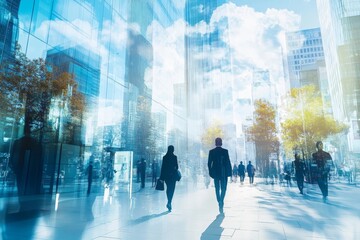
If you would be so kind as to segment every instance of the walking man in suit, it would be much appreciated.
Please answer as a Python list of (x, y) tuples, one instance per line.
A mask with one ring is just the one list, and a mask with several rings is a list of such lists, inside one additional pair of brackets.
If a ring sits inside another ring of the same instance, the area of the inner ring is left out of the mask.
[(228, 150), (221, 147), (222, 145), (222, 138), (216, 138), (215, 143), (216, 147), (209, 151), (208, 161), (208, 165), (209, 173), (210, 177), (214, 179), (215, 191), (219, 207), (219, 210), (222, 215), (223, 212), (224, 200), (226, 192), (228, 177), (231, 177), (232, 170), (231, 167), (231, 163), (229, 157)]
[(330, 167), (332, 163), (332, 159), (331, 155), (327, 152), (323, 151), (323, 143), (319, 140), (316, 144), (316, 149), (317, 147), (318, 151), (312, 154), (313, 160), (316, 162), (318, 170), (318, 184), (323, 196), (323, 201), (325, 202), (327, 201), (328, 191), (328, 180), (330, 169)]
[(252, 184), (253, 184), (254, 180), (255, 171), (255, 167), (252, 165), (251, 161), (249, 161), (247, 166), (247, 170), (249, 179), (249, 183)]

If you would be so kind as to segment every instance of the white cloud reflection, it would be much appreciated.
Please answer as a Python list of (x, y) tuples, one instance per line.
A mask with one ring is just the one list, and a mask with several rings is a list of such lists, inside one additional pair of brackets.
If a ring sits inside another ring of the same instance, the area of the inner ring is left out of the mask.
[[(293, 31), (299, 28), (301, 17), (294, 12), (284, 9), (268, 9), (264, 12), (259, 12), (249, 6), (238, 6), (233, 3), (228, 3), (219, 7), (213, 12), (209, 25), (203, 21), (194, 26), (188, 26), (182, 18), (165, 28), (155, 20), (148, 28), (146, 34), (147, 39), (152, 39), (153, 55), (153, 63), (152, 68), (146, 69), (145, 80), (148, 85), (152, 82), (153, 96), (154, 100), (163, 106), (154, 103), (154, 107), (165, 108), (172, 111), (174, 93), (173, 92), (173, 83), (183, 83), (185, 79), (185, 49), (184, 39), (186, 26), (188, 34), (198, 34), (202, 35), (217, 30), (224, 45), (209, 52), (205, 52), (201, 57), (210, 58), (215, 64), (225, 59), (226, 65), (215, 71), (212, 70), (206, 74), (211, 81), (226, 79), (232, 81), (233, 95), (234, 101), (240, 97), (248, 97), (251, 80), (251, 69), (269, 69), (272, 80), (281, 82), (283, 74), (281, 48), (284, 44), (283, 34), (287, 31)], [(36, 31), (35, 35), (45, 37), (50, 28), (51, 33), (49, 43), (55, 46), (67, 42), (80, 45), (100, 55), (103, 60), (101, 68), (102, 73), (109, 67), (104, 63), (110, 54), (109, 49), (120, 52), (119, 57), (125, 57), (123, 53), (129, 43), (127, 33), (129, 29), (138, 33), (140, 28), (138, 24), (129, 24), (120, 18), (115, 18), (112, 22), (105, 21), (101, 30), (97, 29), (99, 25), (78, 19), (68, 22), (57, 20), (43, 22)], [(179, 9), (183, 8), (184, 0), (178, 3)]]
[[(224, 59), (228, 66), (222, 66), (220, 70), (210, 70), (205, 74), (211, 82), (229, 80), (233, 80), (232, 84), (234, 101), (238, 98), (249, 97), (253, 69), (268, 69), (272, 80), (281, 84), (280, 91), (284, 89), (283, 76), (281, 47), (284, 47), (284, 33), (288, 31), (293, 31), (299, 28), (301, 17), (294, 12), (284, 9), (268, 9), (264, 12), (259, 12), (252, 8), (247, 6), (238, 6), (233, 3), (228, 3), (219, 7), (214, 11), (209, 24), (202, 21), (194, 26), (187, 25), (187, 33), (191, 35), (203, 35), (218, 30), (224, 45), (216, 49), (212, 46), (212, 51), (201, 53), (198, 57), (211, 59), (213, 64)], [(173, 92), (172, 83), (184, 82), (184, 47), (183, 43), (184, 35), (184, 22), (178, 21), (171, 26), (165, 29), (155, 22), (151, 25), (147, 33), (153, 36), (154, 59), (153, 72), (154, 76), (153, 81), (153, 90), (154, 98), (158, 99), (171, 108), (173, 99)], [(217, 88), (216, 84), (210, 84), (206, 87), (213, 88)]]

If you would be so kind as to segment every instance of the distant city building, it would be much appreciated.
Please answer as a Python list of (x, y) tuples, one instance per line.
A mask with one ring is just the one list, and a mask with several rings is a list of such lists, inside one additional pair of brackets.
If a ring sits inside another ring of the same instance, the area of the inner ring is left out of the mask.
[(186, 107), (186, 93), (185, 84), (183, 83), (178, 83), (180, 84), (175, 84), (173, 85), (174, 91), (174, 99), (173, 104), (174, 108), (173, 121), (173, 126), (181, 131), (186, 135)]
[(310, 65), (315, 71), (317, 61), (320, 61), (324, 60), (324, 55), (322, 43), (322, 39), (321, 35), (320, 28), (315, 28), (313, 29), (309, 29), (286, 33), (286, 39), (287, 53), (285, 57), (285, 70), (284, 68), (288, 88), (297, 88), (305, 85), (310, 83), (307, 79), (301, 78), (301, 71), (305, 69), (309, 70)]
[[(232, 83), (233, 79), (221, 77), (226, 73), (230, 73), (226, 76), (231, 76), (231, 53), (230, 48), (226, 53), (228, 57), (225, 57), (220, 60), (215, 57), (211, 57), (219, 47), (225, 47), (226, 45), (220, 37), (220, 30), (216, 29), (203, 34), (196, 34), (190, 30), (202, 21), (209, 24), (212, 14), (215, 9), (223, 4), (228, 2), (227, 0), (217, 1), (210, 1), (199, 0), (195, 1), (186, 1), (185, 8), (185, 19), (189, 27), (185, 30), (189, 32), (185, 36), (185, 75), (187, 98), (187, 106), (186, 104), (188, 123), (188, 138), (194, 141), (200, 142), (201, 135), (206, 127), (212, 124), (215, 119), (225, 125), (233, 123)], [(193, 145), (190, 141), (188, 145)], [(232, 137), (236, 138), (236, 134)], [(226, 25), (226, 18), (224, 20)]]
[(162, 155), (166, 150), (167, 149), (166, 142), (166, 132), (167, 116), (165, 111), (161, 111), (163, 112), (153, 112), (152, 114), (152, 118), (154, 125), (154, 131), (156, 143), (156, 147), (155, 151), (157, 152), (159, 158), (161, 157), (161, 153)]
[[(150, 68), (154, 58), (153, 53), (152, 41), (158, 41), (146, 31), (155, 19), (163, 27), (168, 27), (184, 13), (178, 8), (179, 4), (169, 0), (117, 1), (90, 1), (86, 0), (54, 1), (39, 0), (35, 1), (0, 0), (0, 63), (4, 64), (7, 59), (14, 57), (16, 43), (21, 44), (21, 52), (31, 60), (41, 58), (52, 64), (61, 71), (72, 73), (78, 85), (78, 90), (85, 98), (85, 110), (81, 120), (67, 119), (69, 124), (61, 126), (74, 133), (71, 140), (63, 142), (60, 138), (54, 143), (45, 142), (47, 150), (44, 154), (44, 158), (47, 165), (47, 175), (51, 177), (51, 185), (55, 174), (55, 161), (66, 173), (66, 179), (70, 182), (75, 179), (77, 168), (89, 161), (89, 156), (93, 156), (101, 169), (109, 167), (112, 158), (119, 149), (136, 150), (135, 145), (142, 145), (134, 141), (139, 133), (139, 124), (144, 120), (151, 120), (152, 92), (151, 82), (153, 78)], [(10, 116), (2, 117), (1, 112), (0, 127), (0, 148), (10, 152), (8, 144), (24, 134), (21, 130), (23, 116)], [(49, 124), (47, 136), (60, 135), (60, 125), (61, 116), (51, 119), (45, 119)], [(6, 128), (3, 132), (3, 123), (7, 118)], [(134, 160), (141, 153), (134, 152)], [(67, 144), (59, 149), (56, 144)], [(54, 112), (56, 108), (48, 110)], [(104, 155), (104, 148), (108, 152)], [(164, 108), (168, 115), (168, 109)]]
[(267, 70), (262, 70), (258, 69), (253, 71), (253, 79), (251, 87), (252, 87), (252, 103), (254, 104), (255, 101), (260, 99), (265, 100), (270, 103), (274, 106), (276, 105), (277, 95), (276, 87), (274, 83), (271, 81), (270, 76), (270, 72)]
[(86, 50), (80, 46), (63, 49), (60, 47), (51, 49), (47, 51), (46, 62), (57, 67), (59, 72), (66, 72), (72, 74), (77, 84), (77, 91), (85, 96), (85, 106), (82, 118), (83, 123), (80, 123), (84, 126), (80, 126), (77, 133), (75, 133), (71, 142), (80, 145), (92, 145), (92, 137), (85, 137), (88, 136), (86, 132), (94, 133), (97, 125), (98, 110), (98, 102), (100, 83), (100, 63), (101, 61), (100, 56)]
[(10, 1), (6, 0), (0, 0), (0, 57), (0, 61), (8, 60), (14, 57), (15, 49), (16, 45), (16, 41), (18, 38), (18, 32), (19, 22), (18, 15), (20, 0), (14, 0)]
[(237, 159), (245, 163), (249, 160), (254, 161), (255, 159), (255, 147), (254, 142), (250, 141), (247, 132), (248, 128), (253, 125), (253, 120), (254, 106), (251, 98), (237, 98), (235, 105), (235, 109), (234, 109), (236, 113), (241, 113), (237, 117), (241, 123), (237, 123), (237, 137), (238, 135), (237, 142)]
[(320, 28), (316, 28), (312, 29), (309, 29), (286, 33), (287, 54), (285, 57), (286, 66), (285, 67), (285, 74), (288, 88), (288, 92), (292, 88), (297, 88), (309, 85), (313, 85), (320, 91), (323, 101), (324, 113), (332, 115), (332, 109), (331, 105), (329, 87), (326, 72), (326, 68), (323, 45), (323, 42)]

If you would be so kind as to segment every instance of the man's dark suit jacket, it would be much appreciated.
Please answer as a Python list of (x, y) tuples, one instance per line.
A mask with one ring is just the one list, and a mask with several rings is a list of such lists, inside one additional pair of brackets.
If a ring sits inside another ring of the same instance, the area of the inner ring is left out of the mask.
[(208, 162), (209, 175), (213, 178), (222, 178), (231, 176), (232, 169), (231, 164), (229, 157), (228, 150), (221, 147), (217, 147), (209, 151)]
[(327, 174), (330, 170), (330, 166), (328, 161), (332, 161), (332, 159), (331, 155), (327, 152), (321, 150), (321, 151), (316, 152), (312, 154), (313, 159), (316, 163), (319, 171), (320, 172), (324, 174)]
[(167, 155), (163, 156), (163, 160), (161, 170), (160, 179), (168, 181), (169, 180), (174, 180), (175, 182), (176, 174), (178, 169), (178, 165), (177, 156), (173, 154), (165, 154)]

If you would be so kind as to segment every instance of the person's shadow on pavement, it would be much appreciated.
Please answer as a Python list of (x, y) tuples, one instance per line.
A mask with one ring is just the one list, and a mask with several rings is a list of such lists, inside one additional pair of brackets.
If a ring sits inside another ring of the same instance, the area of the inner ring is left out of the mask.
[(148, 221), (152, 219), (156, 218), (169, 214), (169, 211), (164, 211), (164, 212), (156, 214), (153, 214), (145, 216), (129, 221), (130, 226), (131, 225), (134, 225), (142, 223), (146, 221)]
[(220, 240), (221, 236), (222, 233), (224, 229), (221, 226), (221, 224), (225, 216), (224, 214), (218, 214), (216, 218), (207, 228), (202, 234), (201, 236), (201, 240)]

